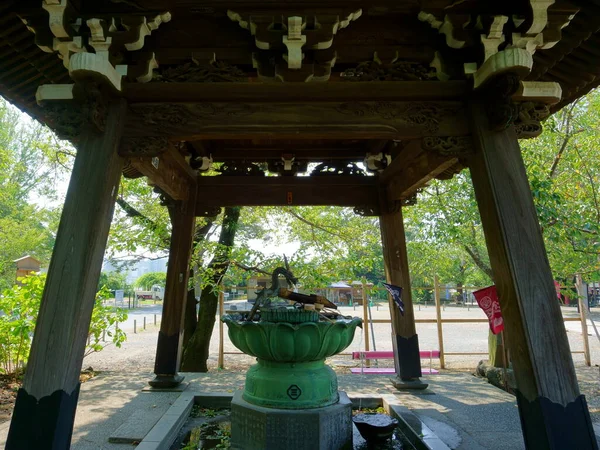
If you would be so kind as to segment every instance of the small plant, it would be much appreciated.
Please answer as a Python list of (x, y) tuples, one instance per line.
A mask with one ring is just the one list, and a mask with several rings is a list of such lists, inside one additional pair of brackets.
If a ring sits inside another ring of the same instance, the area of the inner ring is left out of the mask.
[(374, 409), (372, 408), (362, 408), (354, 410), (353, 411), (353, 415), (362, 414), (376, 414), (374, 413), (383, 414), (388, 414), (383, 407), (379, 407)]
[(206, 408), (201, 407), (198, 405), (194, 405), (190, 413), (190, 417), (196, 418), (200, 417), (213, 418), (222, 415), (227, 414), (227, 410), (216, 409)]
[(196, 450), (200, 448), (204, 448), (204, 444), (209, 448), (226, 449), (230, 448), (231, 429), (229, 423), (205, 423), (195, 428), (190, 433), (189, 441), (183, 446), (181, 450)]

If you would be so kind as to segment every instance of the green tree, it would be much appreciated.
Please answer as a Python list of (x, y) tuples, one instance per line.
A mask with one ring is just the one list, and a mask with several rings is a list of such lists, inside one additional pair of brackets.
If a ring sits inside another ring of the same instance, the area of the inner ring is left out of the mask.
[(15, 268), (12, 261), (27, 254), (34, 256), (44, 264), (48, 263), (54, 242), (54, 234), (57, 227), (60, 208), (40, 205), (48, 205), (57, 198), (55, 184), (63, 172), (59, 163), (64, 162), (63, 154), (68, 151), (57, 143), (51, 133), (37, 122), (33, 122), (0, 98), (0, 289), (6, 289), (15, 283)]
[[(9, 374), (18, 372), (27, 362), (46, 278), (45, 274), (29, 275), (20, 279), (21, 284), (5, 290), (0, 297), (0, 311), (4, 312), (0, 317), (0, 366), (3, 372)], [(126, 338), (126, 334), (120, 329), (113, 329), (116, 323), (124, 322), (127, 318), (125, 310), (110, 308), (102, 306), (102, 302), (109, 294), (108, 289), (101, 289), (97, 295), (88, 334), (89, 338), (85, 353), (86, 356), (94, 352), (101, 351), (107, 344), (101, 340), (105, 332), (110, 338), (108, 342), (120, 347)]]
[(154, 285), (158, 285), (165, 288), (166, 280), (166, 272), (150, 272), (141, 276), (136, 280), (134, 284), (135, 286), (144, 290), (150, 290)]
[(127, 285), (126, 278), (126, 274), (121, 272), (113, 271), (111, 272), (103, 272), (101, 273), (98, 286), (99, 290), (103, 287), (106, 287), (108, 290), (113, 291), (122, 289), (126, 289)]

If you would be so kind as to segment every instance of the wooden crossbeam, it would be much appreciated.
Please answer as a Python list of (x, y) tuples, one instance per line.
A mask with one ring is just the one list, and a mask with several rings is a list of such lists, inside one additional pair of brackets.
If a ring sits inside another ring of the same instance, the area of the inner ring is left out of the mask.
[(420, 149), (420, 143), (417, 141), (411, 143), (393, 160), (391, 165), (384, 171), (381, 177), (383, 182), (387, 184), (387, 197), (389, 201), (404, 199), (415, 193), (417, 189), (423, 186), (432, 179), (458, 163), (458, 158), (449, 156), (441, 155), (436, 152), (424, 151)]
[(131, 83), (123, 86), (123, 95), (130, 104), (152, 102), (176, 103), (181, 102), (280, 102), (299, 101), (308, 103), (334, 101), (461, 101), (469, 94), (470, 88), (466, 82), (460, 81), (439, 82), (435, 81), (389, 81), (387, 82), (340, 82), (318, 83), (196, 83), (162, 83), (158, 82), (146, 83)]
[(133, 157), (129, 158), (129, 164), (149, 179), (150, 184), (157, 186), (159, 188), (174, 200), (187, 200), (189, 196), (189, 186), (194, 184), (196, 179), (195, 172), (192, 170), (183, 157), (171, 144), (167, 151), (155, 157)]
[(384, 140), (414, 138), (425, 136), (464, 136), (469, 134), (464, 101), (467, 86), (461, 82), (427, 82), (427, 89), (423, 89), (422, 82), (399, 82), (345, 83), (307, 84), (217, 83), (212, 84), (192, 83), (151, 83), (127, 86), (125, 95), (130, 105), (125, 131), (127, 136), (163, 136), (175, 140), (232, 139), (380, 139)]
[(362, 206), (374, 208), (378, 207), (377, 177), (331, 176), (297, 177), (293, 176), (287, 177), (220, 176), (200, 176), (197, 181), (198, 188), (197, 211), (210, 207), (235, 206), (312, 206), (325, 205), (349, 207)]

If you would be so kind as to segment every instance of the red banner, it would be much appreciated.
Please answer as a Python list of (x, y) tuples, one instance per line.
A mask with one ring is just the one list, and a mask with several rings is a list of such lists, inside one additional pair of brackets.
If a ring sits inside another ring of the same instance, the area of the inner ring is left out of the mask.
[(504, 324), (497, 293), (496, 286), (491, 286), (474, 292), (472, 292), (480, 308), (484, 311), (488, 318), (490, 324), (490, 328), (493, 334), (497, 334), (504, 330)]

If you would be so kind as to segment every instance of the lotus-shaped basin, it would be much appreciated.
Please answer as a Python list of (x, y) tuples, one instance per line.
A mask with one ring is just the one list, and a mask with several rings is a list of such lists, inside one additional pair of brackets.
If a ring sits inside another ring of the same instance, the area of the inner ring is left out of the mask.
[(234, 320), (232, 316), (226, 315), (222, 319), (228, 326), (228, 333), (232, 343), (240, 350), (245, 353), (263, 360), (279, 362), (305, 362), (322, 360), (339, 353), (346, 349), (352, 342), (357, 326), (361, 325), (362, 319), (358, 318), (337, 320), (330, 322), (307, 322), (296, 324), (284, 322), (250, 322)]

